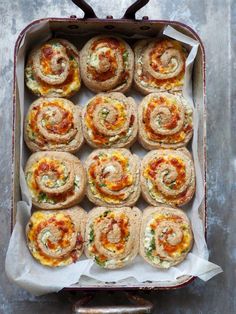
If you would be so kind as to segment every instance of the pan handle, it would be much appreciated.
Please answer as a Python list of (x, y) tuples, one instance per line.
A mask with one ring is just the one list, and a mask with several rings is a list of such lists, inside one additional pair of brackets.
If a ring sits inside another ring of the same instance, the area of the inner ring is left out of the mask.
[[(140, 9), (146, 5), (149, 1), (150, 0), (136, 0), (126, 11), (122, 19), (135, 19), (135, 13)], [(72, 2), (78, 6), (84, 13), (84, 18), (97, 18), (97, 17), (94, 11), (90, 5), (84, 0), (72, 0)]]
[(150, 1), (148, 0), (139, 0), (135, 1), (130, 7), (129, 6), (125, 13), (123, 17), (121, 18), (124, 19), (135, 19), (135, 13), (143, 7)]
[(116, 305), (108, 306), (92, 306), (86, 305), (92, 298), (94, 296), (90, 295), (86, 295), (86, 296), (82, 298), (73, 305), (73, 308), (72, 313), (75, 314), (139, 314), (152, 313), (153, 309), (153, 304), (149, 301), (139, 296), (128, 293), (126, 293), (128, 300), (134, 304), (128, 305), (120, 305), (114, 306)]
[(84, 13), (84, 17), (85, 19), (88, 18), (97, 18), (97, 17), (94, 11), (90, 5), (89, 4), (88, 5), (86, 1), (82, 0), (72, 0), (72, 2), (78, 6)]

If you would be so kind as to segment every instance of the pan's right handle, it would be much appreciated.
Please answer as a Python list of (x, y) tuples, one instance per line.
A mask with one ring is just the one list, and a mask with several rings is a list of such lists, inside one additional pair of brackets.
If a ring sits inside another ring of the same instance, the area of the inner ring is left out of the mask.
[(148, 0), (138, 0), (135, 2), (129, 7), (128, 8), (125, 13), (123, 17), (121, 18), (124, 19), (135, 19), (135, 13), (143, 7), (150, 1)]
[(73, 307), (73, 314), (141, 314), (152, 313), (153, 309), (153, 306), (151, 302), (147, 300), (142, 298), (139, 296), (128, 293), (126, 293), (127, 297), (132, 304), (131, 305), (117, 306), (114, 305), (110, 306), (90, 306), (86, 305), (87, 302), (91, 300), (91, 296), (86, 296), (75, 303)]

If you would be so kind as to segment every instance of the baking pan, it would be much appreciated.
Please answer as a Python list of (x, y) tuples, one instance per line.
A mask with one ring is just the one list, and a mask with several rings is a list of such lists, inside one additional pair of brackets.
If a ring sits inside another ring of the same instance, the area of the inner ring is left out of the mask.
[[(14, 64), (13, 120), (12, 141), (13, 146), (12, 173), (13, 189), (12, 191), (11, 226), (14, 227), (16, 208), (16, 203), (21, 200), (19, 180), (20, 162), (20, 134), (21, 130), (20, 123), (21, 122), (19, 100), (16, 77), (16, 62), (19, 49), (23, 39), (32, 28), (43, 23), (48, 22), (53, 35), (62, 34), (64, 38), (72, 38), (79, 34), (92, 32), (101, 33), (108, 33), (124, 34), (126, 38), (135, 34), (142, 36), (154, 36), (167, 25), (171, 25), (177, 30), (199, 42), (199, 49), (194, 63), (192, 81), (193, 79), (193, 100), (198, 111), (199, 115), (198, 146), (198, 155), (204, 182), (204, 187), (206, 188), (206, 121), (205, 116), (206, 112), (205, 107), (205, 59), (204, 48), (201, 40), (195, 31), (185, 24), (174, 21), (160, 20), (150, 20), (146, 15), (140, 20), (135, 19), (135, 12), (145, 5), (150, 0), (138, 0), (127, 9), (122, 19), (113, 19), (112, 15), (104, 19), (98, 19), (93, 10), (84, 0), (71, 0), (84, 11), (84, 18), (77, 18), (74, 14), (68, 18), (49, 18), (36, 20), (29, 24), (20, 34), (15, 45)], [(92, 279), (86, 280), (81, 278), (79, 283), (66, 288), (63, 290), (81, 290), (85, 291), (92, 290), (105, 290), (103, 289), (116, 290), (163, 289), (173, 289), (182, 287), (194, 280), (195, 277), (189, 276), (182, 276), (174, 281), (137, 283), (127, 279), (124, 283), (102, 283)], [(206, 232), (206, 194), (199, 210)], [(78, 306), (74, 308), (76, 313), (86, 313), (78, 311)], [(129, 307), (128, 312), (116, 312), (119, 313), (133, 313)], [(104, 310), (103, 312), (93, 312), (96, 313), (108, 313)], [(145, 307), (150, 310), (150, 304)], [(143, 302), (139, 300), (139, 306)]]

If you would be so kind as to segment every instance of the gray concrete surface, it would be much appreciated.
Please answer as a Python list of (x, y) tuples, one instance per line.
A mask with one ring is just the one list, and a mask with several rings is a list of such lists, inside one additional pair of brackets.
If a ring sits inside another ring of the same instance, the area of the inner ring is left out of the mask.
[[(227, 314), (236, 313), (236, 239), (235, 234), (236, 216), (235, 195), (236, 144), (234, 137), (236, 129), (236, 0), (167, 0), (163, 1), (151, 0), (147, 6), (138, 13), (138, 17), (146, 15), (154, 19), (162, 18), (182, 21), (190, 25), (199, 33), (205, 44), (207, 59), (207, 119), (208, 163), (207, 182), (208, 190), (207, 194), (208, 202), (208, 241), (210, 252), (210, 260), (222, 266), (224, 273), (206, 283), (197, 280), (186, 288), (174, 291), (149, 292), (144, 295), (155, 304), (155, 313), (223, 313)], [(34, 297), (9, 282), (4, 272), (4, 261), (10, 235), (11, 162), (12, 95), (13, 63), (13, 50), (15, 41), (21, 29), (34, 19), (51, 16), (60, 17), (66, 17), (72, 14), (82, 17), (82, 13), (70, 0), (0, 0), (0, 95), (0, 190), (1, 209), (0, 224), (0, 243), (1, 247), (0, 256), (0, 312), (5, 314), (12, 313), (16, 314), (41, 313), (58, 314), (71, 312), (71, 306), (65, 294), (54, 294), (41, 297)], [(90, 0), (89, 2), (100, 17), (111, 14), (115, 17), (121, 17), (132, 0)], [(122, 301), (122, 297), (118, 294), (113, 294), (108, 297), (113, 303)], [(106, 297), (105, 293), (97, 295), (97, 302), (102, 302)]]

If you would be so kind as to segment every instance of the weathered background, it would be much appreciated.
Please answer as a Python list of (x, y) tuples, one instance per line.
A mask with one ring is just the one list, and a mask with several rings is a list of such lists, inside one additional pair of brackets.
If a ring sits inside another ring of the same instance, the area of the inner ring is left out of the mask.
[[(236, 131), (236, 15), (236, 0), (167, 0), (163, 1), (151, 0), (148, 5), (137, 14), (139, 18), (146, 14), (153, 19), (161, 19), (179, 20), (193, 27), (200, 35), (206, 47), (207, 63), (207, 113), (208, 169), (207, 176), (208, 196), (208, 243), (210, 251), (210, 260), (218, 264), (223, 268), (224, 272), (206, 283), (197, 280), (186, 288), (174, 291), (148, 292), (145, 296), (152, 300), (156, 307), (154, 313), (236, 313), (236, 239), (235, 235), (236, 223), (235, 190), (236, 148), (236, 142), (233, 137)], [(0, 313), (25, 313), (45, 313), (71, 313), (71, 305), (62, 294), (54, 294), (41, 297), (34, 297), (9, 282), (4, 272), (4, 261), (10, 234), (11, 163), (12, 94), (13, 66), (13, 54), (14, 44), (19, 33), (30, 21), (43, 17), (67, 17), (74, 14), (82, 18), (82, 12), (70, 0), (22, 0), (16, 1), (0, 0), (0, 43), (1, 47), (0, 56), (0, 137), (0, 158), (1, 162), (0, 171), (0, 187), (1, 213), (0, 242), (1, 246), (0, 257), (0, 276), (1, 280), (0, 295)], [(123, 16), (125, 9), (134, 1), (130, 0), (90, 0), (89, 3), (100, 18), (110, 14), (117, 18)], [(112, 293), (109, 298), (114, 303), (121, 301), (121, 296)], [(100, 302), (105, 298), (105, 293), (98, 295)]]

